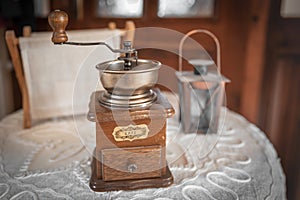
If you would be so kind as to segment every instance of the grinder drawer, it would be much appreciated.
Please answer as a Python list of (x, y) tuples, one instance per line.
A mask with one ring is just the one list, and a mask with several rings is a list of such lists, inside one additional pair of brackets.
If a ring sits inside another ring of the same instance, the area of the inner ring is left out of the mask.
[(108, 149), (104, 149), (101, 151), (102, 157), (102, 173), (104, 181), (123, 180), (130, 179), (140, 179), (145, 178), (160, 177), (163, 165), (162, 160), (162, 150), (161, 146), (145, 146), (143, 147), (120, 148)]

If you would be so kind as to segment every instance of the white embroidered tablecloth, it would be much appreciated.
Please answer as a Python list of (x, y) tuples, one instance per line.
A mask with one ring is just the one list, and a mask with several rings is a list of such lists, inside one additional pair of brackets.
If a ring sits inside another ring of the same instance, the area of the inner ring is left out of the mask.
[(72, 117), (56, 121), (46, 122), (27, 130), (22, 129), (22, 110), (10, 115), (3, 119), (0, 124), (0, 199), (123, 199), (161, 199), (271, 199), (285, 199), (285, 179), (279, 159), (272, 145), (263, 133), (255, 126), (239, 115), (224, 108), (221, 115), (225, 120), (220, 134), (201, 135), (180, 133), (178, 121), (174, 118), (168, 120), (167, 133), (167, 157), (174, 179), (174, 184), (166, 188), (137, 190), (133, 191), (93, 192), (88, 186), (90, 174), (91, 157), (89, 151), (83, 144), (94, 146), (94, 137), (93, 124), (87, 121), (85, 116), (76, 117), (75, 123)]

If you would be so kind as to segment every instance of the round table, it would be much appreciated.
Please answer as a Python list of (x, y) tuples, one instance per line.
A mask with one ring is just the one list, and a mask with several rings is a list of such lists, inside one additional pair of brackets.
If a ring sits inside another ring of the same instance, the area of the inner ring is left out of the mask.
[(93, 123), (88, 122), (85, 116), (81, 116), (75, 119), (67, 118), (43, 122), (29, 129), (22, 129), (22, 110), (12, 114), (2, 120), (0, 124), (0, 199), (120, 199), (208, 199), (286, 199), (285, 178), (278, 156), (272, 145), (261, 130), (241, 116), (223, 107), (221, 114), (223, 120), (222, 129), (219, 134), (185, 134), (180, 132), (177, 115), (167, 121), (167, 159), (174, 178), (174, 183), (171, 187), (155, 189), (151, 188), (147, 189), (130, 191), (94, 192), (88, 187), (90, 174), (91, 154), (86, 146), (93, 146), (95, 141), (95, 132), (93, 132)]

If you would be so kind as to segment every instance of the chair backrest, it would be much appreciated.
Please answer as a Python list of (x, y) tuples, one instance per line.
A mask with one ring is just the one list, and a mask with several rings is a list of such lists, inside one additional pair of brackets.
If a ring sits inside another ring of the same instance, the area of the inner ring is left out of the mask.
[[(88, 95), (89, 91), (85, 88), (85, 84), (89, 87), (96, 82), (92, 80), (97, 73), (94, 66), (90, 66), (91, 71), (85, 69), (81, 70), (87, 64), (92, 65), (115, 58), (117, 55), (111, 53), (104, 47), (76, 47), (56, 46), (51, 44), (51, 32), (31, 33), (30, 28), (26, 27), (23, 30), (24, 37), (16, 38), (14, 31), (8, 30), (6, 33), (6, 41), (22, 94), (23, 117), (23, 124), (24, 128), (28, 128), (32, 126), (33, 121), (42, 119), (79, 114), (84, 111), (83, 104), (87, 104), (85, 100), (76, 102), (79, 109), (74, 112), (72, 105), (72, 101), (74, 85), (74, 81), (77, 81), (76, 86), (83, 96)], [(74, 31), (68, 31), (71, 40), (92, 41), (104, 40), (115, 48), (119, 48), (120, 44), (122, 40), (129, 40), (133, 41), (135, 27), (133, 22), (127, 21), (124, 29), (117, 29), (114, 23), (109, 24), (109, 29), (82, 30)], [(80, 75), (77, 75), (78, 71), (80, 71)], [(87, 58), (92, 61), (86, 61)], [(119, 35), (114, 37), (111, 35)]]

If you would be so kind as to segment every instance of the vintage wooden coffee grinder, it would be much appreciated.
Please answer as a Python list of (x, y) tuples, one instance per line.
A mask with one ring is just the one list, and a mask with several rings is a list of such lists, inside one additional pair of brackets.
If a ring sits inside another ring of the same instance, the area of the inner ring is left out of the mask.
[(97, 91), (92, 94), (89, 107), (88, 119), (96, 124), (96, 145), (92, 167), (92, 175), (90, 181), (90, 187), (96, 191), (126, 190), (153, 187), (166, 187), (173, 183), (173, 178), (166, 161), (166, 119), (174, 115), (174, 109), (158, 89), (152, 89), (158, 78), (158, 71), (161, 65), (158, 61), (138, 59), (138, 55), (136, 50), (132, 48), (130, 41), (124, 41), (122, 49), (114, 49), (103, 42), (87, 43), (67, 42), (68, 38), (64, 30), (67, 24), (68, 18), (65, 12), (56, 10), (49, 15), (49, 22), (54, 31), (52, 41), (55, 44), (84, 45), (106, 45), (113, 53), (120, 53), (121, 55), (117, 60), (101, 63), (96, 66), (100, 73), (100, 79), (105, 91)]

